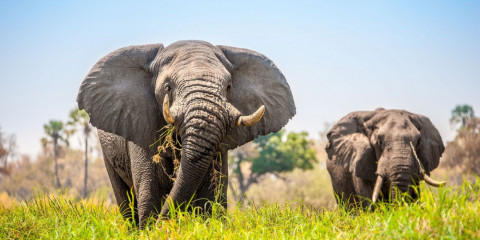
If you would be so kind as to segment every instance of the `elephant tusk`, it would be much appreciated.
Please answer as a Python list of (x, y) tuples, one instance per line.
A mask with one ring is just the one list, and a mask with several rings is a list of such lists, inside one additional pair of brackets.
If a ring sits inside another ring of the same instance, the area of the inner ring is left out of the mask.
[(426, 174), (423, 175), (423, 176), (426, 183), (432, 186), (437, 187), (443, 186), (447, 183), (444, 181), (437, 181), (431, 178)]
[(175, 118), (172, 115), (169, 108), (169, 98), (168, 94), (166, 94), (163, 103), (163, 116), (167, 123), (172, 124), (176, 123), (175, 122)]
[(372, 196), (372, 202), (375, 203), (378, 199), (379, 193), (381, 188), (383, 184), (383, 180), (382, 176), (379, 175), (377, 178), (374, 188), (374, 190)]
[(237, 126), (251, 126), (260, 121), (264, 114), (265, 110), (265, 108), (263, 104), (261, 107), (259, 107), (257, 111), (252, 114), (248, 116), (240, 116), (237, 121)]

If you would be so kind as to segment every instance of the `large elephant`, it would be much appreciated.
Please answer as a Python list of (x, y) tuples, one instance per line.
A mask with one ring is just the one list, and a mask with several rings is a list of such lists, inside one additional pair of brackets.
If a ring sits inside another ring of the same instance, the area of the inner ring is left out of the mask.
[[(97, 62), (82, 83), (77, 98), (79, 108), (87, 111), (93, 125), (97, 127), (107, 169), (117, 202), (125, 218), (132, 218), (128, 207), (129, 191), (133, 188), (135, 210), (133, 219), (143, 226), (146, 219), (152, 215), (168, 216), (170, 204), (183, 209), (190, 200), (190, 205), (210, 211), (209, 201), (216, 201), (216, 194), (220, 192), (220, 202), (226, 207), (227, 174), (228, 170), (227, 151), (252, 140), (258, 136), (278, 131), (295, 115), (295, 105), (290, 88), (284, 76), (271, 60), (261, 54), (250, 50), (226, 46), (215, 46), (203, 41), (178, 41), (164, 48), (163, 44), (156, 44), (125, 47), (110, 53)], [(179, 169), (174, 169), (174, 154), (163, 154), (159, 164), (151, 159), (156, 153), (157, 145), (152, 145), (159, 137), (159, 132), (166, 124), (171, 124), (182, 148)], [(216, 192), (214, 170), (222, 173), (221, 183), (223, 190)]]
[[(402, 110), (387, 110), (380, 108), (374, 111), (362, 111), (350, 113), (337, 122), (327, 134), (328, 142), (326, 149), (328, 155), (327, 168), (331, 178), (334, 191), (337, 196), (337, 201), (345, 203), (350, 206), (360, 206), (365, 207), (378, 200), (389, 201), (395, 199), (397, 192), (405, 192), (414, 200), (418, 198), (419, 190), (411, 186), (417, 186), (422, 179), (431, 185), (438, 186), (444, 184), (429, 178), (430, 172), (438, 166), (440, 157), (444, 150), (444, 146), (440, 134), (427, 117)], [(372, 201), (364, 201), (368, 199)]]

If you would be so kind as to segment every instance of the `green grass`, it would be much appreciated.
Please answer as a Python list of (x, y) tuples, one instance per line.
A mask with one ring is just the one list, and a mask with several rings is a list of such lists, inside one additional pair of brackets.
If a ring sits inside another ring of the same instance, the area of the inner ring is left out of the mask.
[(187, 213), (177, 212), (173, 219), (164, 221), (155, 228), (154, 220), (143, 231), (132, 228), (128, 221), (123, 220), (116, 207), (103, 205), (92, 200), (81, 201), (65, 196), (54, 196), (42, 195), (29, 202), (14, 203), (9, 209), (0, 206), (0, 239), (50, 239), (54, 238), (67, 239), (154, 239), (162, 238), (179, 239), (321, 239), (329, 238), (346, 239), (358, 238), (363, 239), (426, 239), (453, 238), (480, 239), (480, 182), (477, 178), (477, 184), (464, 183), (463, 186), (442, 188), (435, 192), (424, 185), (420, 201), (414, 204), (399, 203), (393, 206), (380, 205), (375, 211), (365, 211), (349, 212), (340, 207), (330, 210), (314, 210), (304, 206), (294, 208), (287, 205), (267, 204), (260, 206), (230, 210), (224, 216), (216, 209), (212, 217)]

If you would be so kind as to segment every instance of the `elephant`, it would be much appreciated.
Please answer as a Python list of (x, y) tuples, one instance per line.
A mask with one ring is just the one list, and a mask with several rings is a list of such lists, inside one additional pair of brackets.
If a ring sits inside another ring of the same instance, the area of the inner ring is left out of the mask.
[(328, 142), (325, 148), (328, 156), (326, 166), (331, 178), (333, 189), (337, 198), (337, 203), (342, 203), (351, 208), (360, 207), (365, 208), (378, 201), (391, 202), (401, 193), (405, 196), (407, 201), (414, 201), (418, 199), (420, 193), (418, 187), (420, 181), (424, 179), (427, 184), (438, 187), (444, 184), (429, 177), (431, 171), (439, 165), (439, 160), (445, 148), (439, 132), (427, 117), (402, 110), (388, 110), (380, 108), (373, 111), (359, 111), (350, 113), (337, 122), (327, 134)]
[[(97, 128), (106, 167), (116, 199), (124, 218), (133, 220), (143, 227), (150, 215), (161, 219), (169, 217), (169, 206), (186, 210), (188, 205), (207, 214), (211, 212), (211, 203), (215, 200), (227, 208), (226, 192), (228, 181), (228, 150), (244, 144), (259, 136), (278, 131), (297, 113), (291, 90), (283, 74), (269, 58), (252, 50), (220, 45), (215, 46), (205, 41), (190, 40), (175, 42), (165, 47), (161, 44), (138, 45), (121, 48), (108, 54), (96, 63), (82, 82), (77, 97), (78, 107), (89, 113), (91, 124)], [(166, 126), (173, 126), (177, 147), (181, 147), (179, 168), (174, 168), (175, 150), (160, 155), (160, 164), (153, 161), (161, 131)], [(128, 206), (129, 198), (133, 199), (134, 209), (133, 216)], [(222, 174), (220, 180), (214, 177), (214, 170)], [(221, 189), (214, 187), (214, 181), (220, 181)]]

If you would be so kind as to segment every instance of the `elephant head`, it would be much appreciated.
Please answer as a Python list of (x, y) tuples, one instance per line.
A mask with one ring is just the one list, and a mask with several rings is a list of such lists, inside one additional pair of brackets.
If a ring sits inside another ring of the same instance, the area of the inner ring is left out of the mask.
[(443, 184), (434, 180), (429, 177), (430, 172), (438, 166), (440, 157), (444, 150), (444, 146), (440, 134), (427, 117), (400, 110), (386, 110), (381, 108), (374, 111), (354, 112), (349, 114), (343, 118), (331, 129), (327, 135), (329, 142), (326, 149), (329, 159), (342, 166), (355, 176), (364, 180), (375, 184), (371, 201), (376, 202), (380, 194), (394, 200), (397, 189), (408, 194), (414, 199), (418, 198), (418, 192), (412, 186), (418, 185), (420, 180), (424, 180), (429, 184), (436, 186)]
[[(254, 139), (258, 136), (278, 131), (295, 115), (295, 106), (291, 91), (284, 76), (271, 60), (261, 54), (250, 50), (225, 46), (214, 46), (204, 41), (178, 41), (164, 48), (162, 44), (134, 46), (119, 49), (102, 58), (92, 69), (82, 84), (77, 100), (80, 109), (84, 109), (89, 113), (91, 123), (99, 129), (119, 135), (143, 148), (147, 148), (158, 139), (158, 131), (167, 124), (175, 125), (176, 134), (181, 138), (182, 150), (180, 165), (173, 187), (168, 197), (171, 201), (178, 204), (189, 201), (197, 189), (215, 155), (221, 148), (232, 149)], [(165, 203), (161, 213), (168, 211)]]

